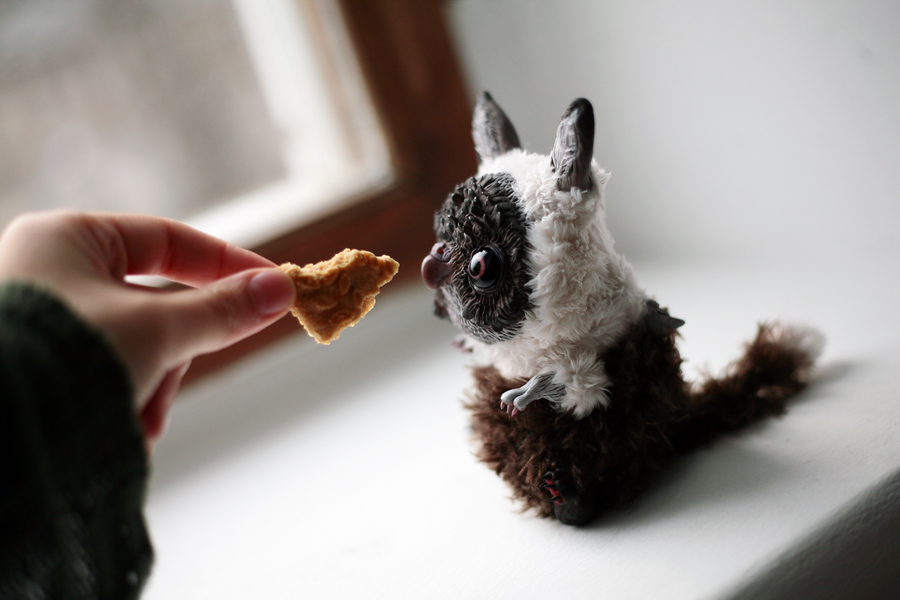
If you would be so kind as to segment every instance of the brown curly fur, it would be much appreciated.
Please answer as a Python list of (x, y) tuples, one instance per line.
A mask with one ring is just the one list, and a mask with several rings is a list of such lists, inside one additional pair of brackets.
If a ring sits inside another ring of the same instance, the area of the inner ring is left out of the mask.
[(694, 388), (682, 379), (681, 359), (675, 344), (675, 331), (659, 337), (640, 324), (634, 325), (621, 342), (601, 356), (612, 383), (609, 408), (597, 410), (579, 421), (568, 413), (556, 412), (548, 402), (536, 401), (512, 418), (500, 408), (500, 394), (524, 384), (524, 380), (505, 380), (494, 367), (475, 367), (476, 391), (467, 407), (473, 411), (473, 428), (480, 441), (478, 456), (510, 485), (514, 495), (545, 518), (555, 515), (550, 497), (541, 487), (542, 477), (549, 471), (560, 473), (574, 483), (577, 493), (596, 499), (601, 511), (629, 501), (664, 461), (678, 453), (709, 443), (717, 434), (733, 430), (765, 416), (783, 414), (787, 398), (803, 389), (812, 359), (799, 349), (780, 343), (772, 325), (760, 325), (759, 332), (742, 357), (719, 378), (710, 378)]

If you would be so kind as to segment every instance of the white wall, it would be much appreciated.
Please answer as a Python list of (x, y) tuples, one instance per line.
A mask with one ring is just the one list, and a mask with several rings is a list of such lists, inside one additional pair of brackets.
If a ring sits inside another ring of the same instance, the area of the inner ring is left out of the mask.
[(686, 255), (744, 256), (762, 251), (773, 256), (786, 252), (900, 251), (900, 100), (900, 3), (892, 0), (803, 0), (654, 2), (627, 0), (457, 0), (447, 5), (472, 94), (488, 88), (513, 120), (527, 149), (549, 153), (558, 119), (569, 102), (580, 95), (593, 101), (597, 122), (595, 157), (612, 173), (607, 202), (610, 225), (620, 249), (633, 258)]

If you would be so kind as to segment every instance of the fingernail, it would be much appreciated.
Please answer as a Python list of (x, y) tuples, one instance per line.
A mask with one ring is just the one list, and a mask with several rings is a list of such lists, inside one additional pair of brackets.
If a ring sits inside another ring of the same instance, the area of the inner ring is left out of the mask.
[(277, 269), (269, 269), (254, 275), (246, 285), (254, 305), (262, 316), (268, 316), (284, 312), (289, 309), (295, 298), (295, 289), (292, 279), (285, 273)]

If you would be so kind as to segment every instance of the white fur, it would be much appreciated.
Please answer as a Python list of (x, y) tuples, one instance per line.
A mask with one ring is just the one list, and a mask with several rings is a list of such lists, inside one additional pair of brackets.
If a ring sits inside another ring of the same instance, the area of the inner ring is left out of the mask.
[(605, 225), (603, 190), (609, 175), (592, 162), (594, 185), (589, 191), (560, 192), (556, 187), (556, 175), (551, 170), (549, 157), (530, 153), (517, 149), (482, 163), (478, 174), (509, 173), (515, 180), (514, 188), (526, 216), (534, 222), (529, 230), (532, 265), (537, 276), (531, 298), (533, 307), (517, 335), (508, 341), (490, 344), (473, 343), (506, 378), (529, 378), (546, 373), (555, 373), (554, 379), (566, 387), (566, 396), (559, 404), (560, 409), (570, 411), (579, 419), (598, 407), (608, 405), (609, 381), (599, 354), (617, 341), (629, 326), (638, 320), (645, 309), (647, 296), (638, 288), (631, 266), (613, 248), (614, 243)]

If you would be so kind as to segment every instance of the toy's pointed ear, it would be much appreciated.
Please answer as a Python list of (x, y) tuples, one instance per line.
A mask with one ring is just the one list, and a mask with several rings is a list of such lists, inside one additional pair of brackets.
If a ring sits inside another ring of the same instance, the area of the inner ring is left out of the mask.
[(475, 149), (479, 157), (480, 162), (496, 157), (514, 149), (520, 148), (519, 138), (511, 122), (504, 112), (494, 101), (488, 92), (482, 92), (477, 99), (473, 114), (472, 133)]
[(550, 158), (552, 170), (557, 174), (557, 188), (562, 191), (568, 191), (574, 188), (586, 190), (592, 186), (591, 162), (592, 158), (595, 126), (592, 105), (587, 99), (579, 98), (570, 105), (562, 117), (557, 130), (556, 138)]

